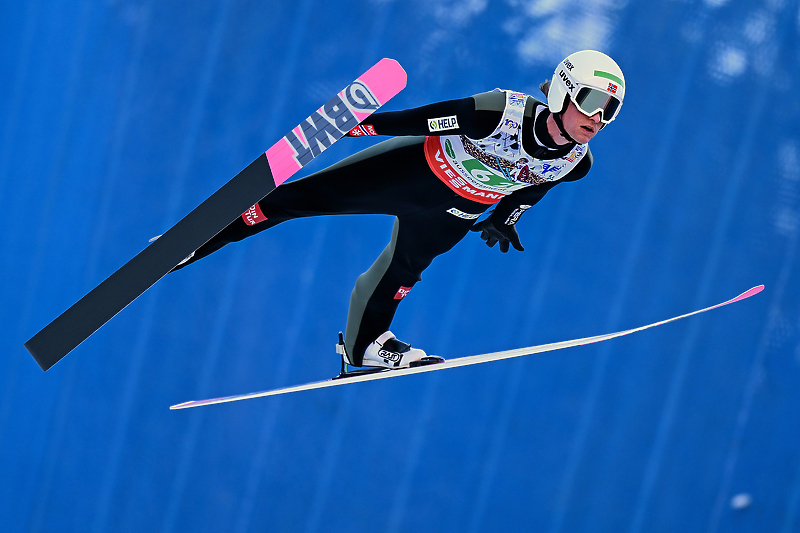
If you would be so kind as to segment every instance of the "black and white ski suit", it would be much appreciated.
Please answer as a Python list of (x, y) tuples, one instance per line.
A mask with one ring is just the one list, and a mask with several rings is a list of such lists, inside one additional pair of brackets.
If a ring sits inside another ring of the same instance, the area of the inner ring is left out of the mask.
[[(396, 216), (390, 242), (370, 268), (358, 278), (351, 296), (346, 328), (345, 343), (352, 362), (359, 366), (366, 347), (389, 328), (399, 304), (435, 257), (451, 249), (470, 231), (478, 217), (494, 202), (465, 196), (433, 168), (436, 163), (425, 146), (427, 137), (446, 136), (451, 139), (485, 140), (497, 130), (509, 102), (504, 91), (492, 91), (463, 99), (446, 101), (408, 110), (376, 113), (366, 120), (369, 125), (364, 131), (393, 137), (306, 177), (279, 186), (250, 210), (259, 212), (243, 215), (197, 251), (187, 264), (210, 254), (229, 243), (241, 240), (288, 220), (311, 216), (347, 214), (386, 214)], [(525, 186), (506, 195), (497, 203), (487, 222), (502, 234), (508, 234), (524, 210), (538, 202), (553, 186), (565, 181), (575, 181), (585, 176), (591, 167), (592, 158), (587, 145), (577, 145), (583, 158), (556, 180), (529, 179)], [(548, 133), (546, 123), (549, 112), (546, 105), (523, 94), (524, 116), (521, 122), (521, 145), (524, 153), (541, 163), (567, 157), (576, 147), (575, 143), (558, 147)], [(438, 124), (451, 128), (432, 132), (436, 125), (430, 122), (443, 117), (449, 119)]]

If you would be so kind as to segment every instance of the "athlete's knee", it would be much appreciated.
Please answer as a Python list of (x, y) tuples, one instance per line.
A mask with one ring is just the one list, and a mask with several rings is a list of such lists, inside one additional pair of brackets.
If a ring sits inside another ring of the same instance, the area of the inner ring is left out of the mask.
[(412, 254), (395, 254), (387, 271), (394, 277), (402, 280), (407, 283), (415, 283), (421, 280), (421, 275), (430, 265), (435, 257)]

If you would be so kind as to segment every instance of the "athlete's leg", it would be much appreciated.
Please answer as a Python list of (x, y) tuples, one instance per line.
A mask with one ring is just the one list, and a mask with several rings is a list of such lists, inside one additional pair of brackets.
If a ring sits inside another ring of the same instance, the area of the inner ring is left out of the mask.
[[(474, 203), (451, 193), (450, 198), (446, 201), (420, 212), (399, 216), (395, 221), (391, 241), (368, 271), (359, 277), (352, 293), (348, 315), (345, 342), (346, 348), (353, 364), (360, 366), (366, 347), (389, 328), (399, 304), (416, 282), (420, 281), (422, 272), (428, 267), (435, 257), (450, 250), (467, 234), (474, 222), (474, 218), (489, 206)], [(448, 190), (439, 180), (434, 178), (436, 185)]]
[(311, 216), (337, 214), (388, 214), (397, 215), (417, 210), (432, 200), (420, 190), (418, 181), (427, 182), (433, 177), (426, 162), (422, 146), (423, 137), (404, 137), (391, 139), (364, 150), (312, 175), (279, 186), (257, 204), (259, 215), (255, 217), (242, 216), (229, 225), (216, 236), (198, 250), (192, 258), (179, 268), (198, 260), (233, 242), (237, 242), (290, 219)]

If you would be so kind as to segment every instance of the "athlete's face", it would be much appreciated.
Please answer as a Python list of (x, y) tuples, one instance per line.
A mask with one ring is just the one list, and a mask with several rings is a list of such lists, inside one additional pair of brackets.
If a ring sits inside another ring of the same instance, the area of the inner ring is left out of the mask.
[(568, 106), (562, 117), (564, 128), (571, 137), (580, 144), (585, 144), (595, 136), (600, 129), (602, 124), (600, 119), (601, 115), (599, 112), (590, 117), (578, 110), (574, 103), (570, 101)]

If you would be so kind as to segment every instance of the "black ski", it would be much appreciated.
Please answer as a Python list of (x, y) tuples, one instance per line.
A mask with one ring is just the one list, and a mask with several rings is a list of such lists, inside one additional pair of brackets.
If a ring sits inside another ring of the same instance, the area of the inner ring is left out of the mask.
[(384, 58), (321, 107), (165, 233), (26, 342), (25, 346), (44, 371), (50, 368), (190, 255), (287, 179), (405, 87), (407, 75), (396, 61)]

